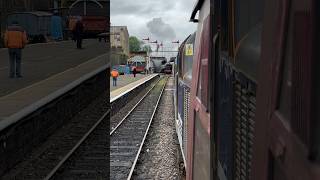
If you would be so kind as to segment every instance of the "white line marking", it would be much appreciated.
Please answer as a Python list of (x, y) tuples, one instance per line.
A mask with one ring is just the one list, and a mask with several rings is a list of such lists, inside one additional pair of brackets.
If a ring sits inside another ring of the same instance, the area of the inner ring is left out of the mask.
[[(151, 75), (142, 79), (138, 80), (139, 81), (142, 81), (140, 82), (129, 89), (128, 89), (116, 96), (115, 97), (110, 97), (110, 103), (111, 103), (117, 99), (121, 97), (134, 89), (148, 81), (158, 75), (159, 74), (155, 74)], [(121, 88), (125, 89), (127, 88), (124, 88), (132, 84), (133, 83), (136, 83), (137, 81), (134, 81), (136, 82), (132, 82), (131, 84), (128, 84), (127, 86), (121, 87)], [(119, 87), (119, 89), (117, 89), (111, 92), (110, 95), (111, 96), (111, 93), (120, 89)]]

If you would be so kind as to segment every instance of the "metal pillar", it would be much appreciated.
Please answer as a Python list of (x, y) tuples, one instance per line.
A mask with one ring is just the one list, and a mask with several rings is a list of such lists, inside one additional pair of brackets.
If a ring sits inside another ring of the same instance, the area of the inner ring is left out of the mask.
[(85, 0), (84, 3), (84, 16), (86, 16), (87, 12), (87, 0)]

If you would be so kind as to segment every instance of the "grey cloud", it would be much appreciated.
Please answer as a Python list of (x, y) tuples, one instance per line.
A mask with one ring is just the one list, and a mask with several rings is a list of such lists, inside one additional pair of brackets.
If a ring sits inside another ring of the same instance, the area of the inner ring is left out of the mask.
[(111, 0), (111, 14), (114, 15), (134, 14), (137, 15), (146, 15), (152, 13), (157, 13), (166, 11), (172, 9), (174, 9), (177, 3), (174, 1), (168, 1), (164, 0), (160, 1), (156, 0)]
[(173, 40), (175, 37), (176, 39), (176, 34), (174, 30), (170, 25), (165, 23), (162, 19), (163, 18), (154, 18), (146, 24), (149, 30), (152, 34), (153, 35), (160, 40)]
[[(129, 34), (133, 36), (136, 36), (141, 39), (145, 38), (150, 36), (153, 40), (157, 39), (169, 42), (173, 40), (183, 40), (191, 33), (196, 29), (196, 24), (188, 22), (191, 14), (192, 9), (197, 0), (111, 0), (110, 3), (111, 17), (111, 21), (112, 25), (124, 25), (128, 26)], [(162, 23), (164, 27), (158, 26), (156, 24), (152, 25), (155, 21), (151, 19), (156, 17), (162, 17)], [(149, 20), (151, 24), (150, 29), (146, 24)], [(171, 24), (172, 26), (168, 25)]]

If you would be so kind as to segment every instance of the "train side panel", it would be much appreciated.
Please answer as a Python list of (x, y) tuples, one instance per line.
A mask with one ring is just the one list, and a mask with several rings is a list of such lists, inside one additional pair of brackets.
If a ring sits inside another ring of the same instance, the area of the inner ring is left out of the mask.
[[(205, 180), (210, 179), (212, 169), (211, 158), (213, 157), (210, 146), (211, 142), (210, 133), (211, 133), (210, 124), (210, 119), (209, 86), (208, 87), (209, 79), (209, 61), (211, 61), (211, 26), (210, 11), (211, 7), (210, 0), (199, 0), (196, 5), (192, 15), (191, 20), (198, 23), (198, 27), (196, 35), (192, 77), (190, 105), (191, 104), (188, 114), (190, 124), (188, 125), (187, 162), (187, 180), (196, 179), (201, 179)], [(195, 15), (199, 12), (199, 19), (195, 21)]]
[[(187, 135), (187, 129), (189, 122), (188, 114), (190, 105), (190, 90), (192, 78), (192, 74), (193, 54), (194, 49), (195, 33), (187, 38), (181, 45), (177, 60), (178, 60), (177, 68), (176, 81), (176, 87), (177, 93), (175, 99), (177, 108), (176, 109), (176, 128), (183, 158), (185, 164), (186, 166), (187, 143), (188, 140)], [(192, 50), (189, 49), (192, 48)]]

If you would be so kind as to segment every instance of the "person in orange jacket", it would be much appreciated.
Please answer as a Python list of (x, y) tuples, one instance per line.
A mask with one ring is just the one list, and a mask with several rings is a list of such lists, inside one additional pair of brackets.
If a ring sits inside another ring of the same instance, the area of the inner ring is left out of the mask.
[(28, 42), (27, 39), (26, 31), (20, 26), (18, 24), (15, 20), (7, 29), (5, 33), (4, 40), (5, 45), (8, 49), (9, 55), (10, 68), (9, 77), (11, 78), (18, 77), (16, 78), (20, 78), (22, 77), (21, 72), (21, 62), (22, 50)]
[(111, 72), (111, 76), (113, 77), (113, 86), (117, 86), (117, 79), (119, 75), (118, 71), (115, 69), (114, 68)]

